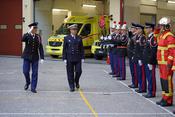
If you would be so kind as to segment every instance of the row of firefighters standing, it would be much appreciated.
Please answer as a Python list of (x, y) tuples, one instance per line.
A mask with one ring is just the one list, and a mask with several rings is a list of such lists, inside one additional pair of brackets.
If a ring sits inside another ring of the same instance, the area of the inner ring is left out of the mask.
[(102, 48), (108, 48), (109, 52), (110, 65), (112, 72), (108, 73), (119, 80), (126, 80), (126, 70), (125, 59), (128, 55), (131, 75), (132, 77), (132, 83), (128, 86), (131, 88), (136, 88), (135, 92), (142, 93), (146, 93), (146, 95), (142, 95), (147, 98), (151, 98), (156, 96), (156, 65), (158, 64), (160, 74), (160, 78), (162, 90), (162, 99), (156, 103), (162, 106), (171, 106), (173, 103), (173, 83), (172, 79), (173, 75), (173, 71), (175, 71), (175, 38), (171, 31), (171, 21), (169, 17), (164, 17), (160, 19), (158, 26), (155, 26), (155, 24), (149, 23), (145, 23), (145, 26), (139, 24), (133, 23), (131, 29), (128, 31), (125, 21), (122, 26), (120, 22), (117, 25), (115, 21), (112, 27), (112, 34), (105, 37), (101, 37), (102, 43)]

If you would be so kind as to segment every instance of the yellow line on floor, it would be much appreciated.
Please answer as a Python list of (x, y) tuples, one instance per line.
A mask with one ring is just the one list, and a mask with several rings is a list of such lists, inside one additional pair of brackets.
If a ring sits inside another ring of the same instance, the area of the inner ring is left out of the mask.
[(95, 116), (93, 117), (98, 117), (98, 114), (97, 113), (93, 108), (89, 102), (84, 95), (83, 91), (80, 89), (79, 88), (79, 92), (81, 97), (90, 110), (93, 114)]

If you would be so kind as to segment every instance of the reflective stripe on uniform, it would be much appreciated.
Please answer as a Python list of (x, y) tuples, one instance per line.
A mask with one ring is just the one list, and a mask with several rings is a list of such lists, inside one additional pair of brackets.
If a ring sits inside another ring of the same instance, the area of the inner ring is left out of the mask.
[(168, 59), (173, 60), (173, 57), (172, 56), (168, 56)]
[(173, 71), (175, 71), (175, 64), (172, 68)]
[(169, 36), (175, 36), (170, 32), (168, 32), (164, 35), (163, 35), (162, 39), (166, 39), (168, 35)]
[(169, 48), (165, 47), (158, 46), (158, 50), (169, 50), (167, 49)]
[(171, 44), (167, 46), (169, 47), (167, 48), (175, 48), (175, 44)]
[(167, 65), (167, 61), (158, 61), (158, 64), (163, 64)]

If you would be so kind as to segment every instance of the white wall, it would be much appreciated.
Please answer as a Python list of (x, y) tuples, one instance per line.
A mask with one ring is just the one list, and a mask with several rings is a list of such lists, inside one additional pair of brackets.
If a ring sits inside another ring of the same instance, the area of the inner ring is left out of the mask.
[(42, 38), (42, 41), (45, 49), (45, 45), (47, 44), (47, 41), (49, 37), (52, 33), (52, 9), (53, 5), (52, 0), (39, 0), (41, 1), (36, 1), (35, 6), (36, 4), (35, 9), (35, 21), (39, 23), (38, 28), (39, 26), (39, 31)]
[(140, 0), (124, 0), (124, 19), (127, 23), (129, 26), (131, 23), (132, 22), (140, 23), (140, 9), (139, 4), (140, 6)]
[(54, 34), (56, 30), (60, 27), (65, 18), (65, 16), (69, 15), (68, 14), (68, 11), (60, 11), (62, 12), (58, 11), (60, 12), (53, 12), (52, 16), (53, 14), (52, 18), (53, 16), (52, 23), (54, 27), (53, 31), (53, 35)]
[[(22, 5), (23, 10), (22, 11), (22, 15), (24, 19), (24, 21), (22, 25), (23, 25), (22, 28), (22, 32), (23, 34), (27, 32), (28, 32), (29, 28), (28, 25), (33, 22), (33, 1), (31, 0), (23, 0), (22, 2), (24, 3), (22, 4), (23, 6)], [(25, 45), (23, 42), (22, 46), (22, 50), (24, 50), (24, 45)]]
[(23, 10), (22, 14), (24, 19), (23, 26), (23, 33), (26, 33), (27, 32), (29, 28), (28, 29), (28, 24), (32, 23), (33, 21), (33, 1), (31, 0), (23, 0), (23, 8), (22, 12)]
[(175, 4), (169, 4), (169, 3), (157, 0), (159, 2), (155, 2), (151, 0), (124, 0), (124, 18), (128, 23), (129, 25), (132, 22), (136, 22), (140, 23), (140, 15), (141, 13), (148, 14), (156, 14), (157, 18), (157, 23), (161, 17), (166, 16), (175, 17)]
[[(120, 20), (120, 0), (110, 0), (109, 7), (109, 14), (112, 15), (113, 15), (113, 21), (116, 21), (118, 23)], [(113, 22), (110, 22), (110, 26), (112, 26)]]

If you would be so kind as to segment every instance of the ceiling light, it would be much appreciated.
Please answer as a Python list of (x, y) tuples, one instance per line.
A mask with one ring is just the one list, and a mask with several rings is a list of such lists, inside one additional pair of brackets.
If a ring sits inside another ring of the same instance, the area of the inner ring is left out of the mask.
[(152, 0), (152, 1), (156, 2), (158, 0)]
[(53, 12), (65, 11), (69, 11), (66, 9), (52, 9)]
[(168, 1), (168, 3), (175, 3), (175, 1)]
[(88, 7), (95, 8), (96, 6), (97, 5), (93, 5), (83, 4), (83, 7)]

